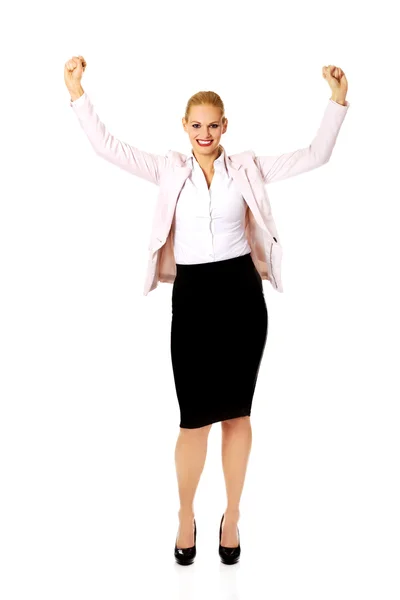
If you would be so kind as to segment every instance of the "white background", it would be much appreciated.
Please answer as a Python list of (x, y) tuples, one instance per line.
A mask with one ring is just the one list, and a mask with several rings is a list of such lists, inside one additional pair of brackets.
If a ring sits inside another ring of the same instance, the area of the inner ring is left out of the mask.
[[(398, 599), (400, 594), (399, 387), (399, 123), (398, 30), (392, 1), (369, 4), (354, 2), (200, 2), (102, 3), (84, 1), (73, 3), (20, 3), (8, 8), (2, 20), (2, 122), (0, 212), (0, 349), (1, 353), (0, 476), (0, 594), (3, 600), (173, 599), (269, 600)], [(328, 165), (267, 187), (283, 250), (283, 295), (263, 281), (269, 316), (269, 332), (252, 408), (253, 443), (241, 505), (241, 562), (232, 568), (219, 563), (217, 534), (226, 499), (221, 462), (221, 429), (218, 423), (211, 428), (206, 464), (195, 499), (198, 554), (194, 566), (184, 568), (174, 563), (173, 551), (178, 525), (178, 499), (174, 454), (180, 421), (170, 358), (171, 284), (161, 284), (145, 298), (143, 294), (151, 225), (159, 189), (96, 157), (73, 111), (63, 79), (64, 62), (80, 53), (88, 61), (82, 84), (101, 119), (115, 136), (149, 152), (188, 151), (188, 138), (180, 123), (188, 98), (199, 90), (214, 90), (222, 97), (229, 123), (222, 142), (228, 154), (253, 149), (258, 155), (279, 154), (307, 146), (315, 136), (331, 93), (321, 68), (333, 63), (347, 74), (349, 109)]]

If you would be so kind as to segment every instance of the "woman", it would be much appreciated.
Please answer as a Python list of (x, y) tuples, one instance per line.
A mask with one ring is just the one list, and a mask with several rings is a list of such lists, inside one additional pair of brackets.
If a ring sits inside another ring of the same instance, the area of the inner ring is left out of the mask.
[(175, 455), (180, 502), (178, 535), (175, 544), (174, 555), (179, 564), (190, 565), (196, 556), (196, 526), (193, 507), (194, 497), (205, 462), (208, 436), (213, 423), (222, 422), (222, 457), (227, 497), (227, 507), (222, 516), (219, 531), (219, 553), (223, 563), (232, 564), (238, 561), (241, 552), (238, 526), (240, 502), (252, 440), (250, 417), (253, 397), (267, 336), (268, 316), (261, 279), (267, 279), (276, 290), (281, 291), (280, 270), (281, 248), (264, 184), (286, 178), (321, 166), (329, 160), (349, 104), (346, 100), (347, 80), (341, 69), (331, 65), (322, 68), (322, 74), (329, 84), (332, 94), (317, 134), (309, 147), (274, 157), (255, 157), (251, 151), (228, 157), (220, 141), (228, 126), (221, 98), (213, 92), (198, 92), (188, 102), (182, 123), (191, 145), (189, 156), (171, 151), (165, 156), (147, 153), (112, 136), (100, 120), (80, 82), (87, 63), (82, 56), (75, 56), (65, 63), (64, 78), (71, 97), (71, 104), (96, 153), (103, 158), (134, 174), (160, 186), (160, 193), (153, 226), (145, 294), (157, 287), (159, 281), (172, 283), (171, 359), (181, 419)]

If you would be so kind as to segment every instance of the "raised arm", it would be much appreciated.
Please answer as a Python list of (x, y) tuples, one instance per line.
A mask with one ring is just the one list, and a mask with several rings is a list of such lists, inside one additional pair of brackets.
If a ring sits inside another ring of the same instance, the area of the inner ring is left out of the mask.
[[(74, 57), (65, 64), (64, 76), (66, 84), (71, 96), (70, 105), (73, 109), (96, 154), (115, 165), (137, 176), (159, 185), (161, 175), (166, 165), (167, 160), (166, 156), (148, 153), (118, 139), (110, 133), (104, 123), (100, 120), (88, 95), (81, 86), (80, 81), (83, 72), (86, 66), (85, 60), (81, 57)], [(75, 77), (71, 74), (75, 73)]]
[(314, 138), (309, 146), (290, 152), (273, 156), (256, 156), (254, 160), (259, 169), (266, 184), (282, 180), (314, 169), (323, 165), (329, 161), (342, 124), (350, 105), (345, 99), (347, 91), (347, 81), (342, 70), (330, 65), (329, 67), (323, 67), (323, 76), (327, 79), (332, 91), (332, 96), (327, 105), (319, 128)]

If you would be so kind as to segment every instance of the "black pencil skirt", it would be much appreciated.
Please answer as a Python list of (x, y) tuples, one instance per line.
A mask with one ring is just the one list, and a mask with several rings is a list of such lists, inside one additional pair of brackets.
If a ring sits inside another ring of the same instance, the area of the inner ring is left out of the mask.
[(262, 285), (262, 280), (249, 253), (235, 258), (215, 262), (196, 264), (177, 264), (177, 272), (172, 292), (171, 353), (174, 381), (180, 409), (180, 428), (197, 428), (216, 422), (250, 415), (259, 370), (267, 338), (268, 316)]

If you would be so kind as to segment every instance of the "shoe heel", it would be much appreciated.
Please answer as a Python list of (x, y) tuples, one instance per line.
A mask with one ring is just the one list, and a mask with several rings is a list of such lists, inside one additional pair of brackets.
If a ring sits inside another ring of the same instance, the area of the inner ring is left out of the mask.
[(196, 521), (194, 518), (194, 546), (187, 548), (181, 549), (177, 548), (177, 544), (175, 541), (174, 556), (177, 563), (184, 566), (191, 565), (194, 561), (196, 554), (196, 538), (197, 534)]
[(229, 547), (225, 547), (221, 545), (222, 527), (224, 517), (223, 513), (220, 525), (219, 536), (219, 554), (222, 563), (227, 564), (234, 564), (238, 562), (241, 552), (239, 530), (239, 528), (237, 529), (238, 533), (238, 539), (239, 543), (238, 546), (233, 548)]

